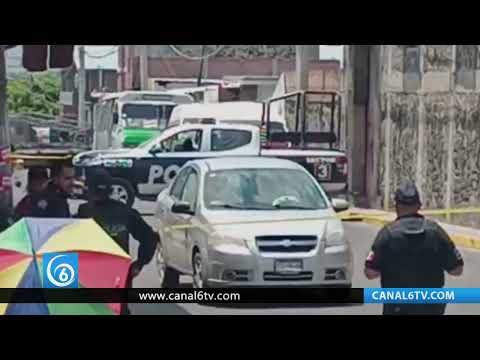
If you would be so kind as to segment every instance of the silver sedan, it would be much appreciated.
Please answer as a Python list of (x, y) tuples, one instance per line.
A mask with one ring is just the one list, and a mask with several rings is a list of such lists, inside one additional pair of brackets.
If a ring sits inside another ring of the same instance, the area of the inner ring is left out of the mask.
[(158, 196), (156, 214), (159, 224), (160, 243), (156, 255), (156, 261), (162, 286), (169, 288), (178, 286), (180, 274), (192, 275), (194, 287), (293, 286), (321, 287), (328, 286), (350, 287), (352, 276), (352, 257), (349, 243), (345, 237), (342, 222), (335, 217), (335, 211), (347, 210), (349, 204), (336, 199), (331, 203), (320, 185), (303, 167), (291, 161), (260, 157), (240, 157), (197, 160), (187, 163), (182, 169), (173, 183)]

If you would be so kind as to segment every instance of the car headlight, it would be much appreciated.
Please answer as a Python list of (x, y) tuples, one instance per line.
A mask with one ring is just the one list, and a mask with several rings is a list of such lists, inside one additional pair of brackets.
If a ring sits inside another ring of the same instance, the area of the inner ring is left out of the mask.
[(215, 233), (212, 239), (214, 239), (213, 242), (215, 245), (213, 246), (214, 250), (223, 253), (235, 255), (249, 255), (251, 254), (246, 240), (238, 238), (227, 236), (222, 236), (218, 233)]
[(339, 231), (333, 231), (335, 232), (328, 233), (326, 237), (326, 247), (341, 246), (346, 244), (344, 233)]
[(243, 245), (235, 243), (223, 243), (223, 244), (216, 245), (214, 249), (219, 252), (222, 253), (234, 255), (249, 255), (251, 254), (246, 244)]

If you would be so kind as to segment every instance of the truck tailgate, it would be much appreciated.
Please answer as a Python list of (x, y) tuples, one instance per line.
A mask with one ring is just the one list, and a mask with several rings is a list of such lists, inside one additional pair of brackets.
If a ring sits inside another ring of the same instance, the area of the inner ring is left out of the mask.
[(336, 192), (345, 190), (348, 182), (348, 170), (346, 154), (340, 150), (304, 149), (262, 149), (261, 156), (276, 157), (293, 161), (301, 165), (309, 171), (323, 186), (327, 192)]

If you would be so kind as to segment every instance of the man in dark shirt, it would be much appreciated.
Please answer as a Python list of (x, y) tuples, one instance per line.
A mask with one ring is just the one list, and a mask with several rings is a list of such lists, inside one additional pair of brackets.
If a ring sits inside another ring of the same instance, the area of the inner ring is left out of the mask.
[(27, 195), (19, 202), (15, 208), (14, 213), (14, 220), (17, 221), (32, 214), (33, 205), (32, 201), (32, 197), (41, 193), (47, 189), (48, 183), (48, 172), (46, 168), (38, 167), (33, 167), (28, 170), (27, 185)]
[(11, 212), (6, 208), (4, 204), (1, 203), (1, 200), (0, 203), (0, 233), (8, 229), (11, 225)]
[[(110, 195), (112, 190), (111, 185), (112, 180), (108, 172), (102, 169), (99, 169), (91, 174), (87, 180), (90, 199), (88, 203), (80, 205), (77, 216), (80, 218), (93, 218), (117, 243), (125, 252), (129, 253), (129, 238), (131, 234), (140, 244), (138, 252), (137, 260), (132, 263), (126, 287), (132, 287), (132, 281), (153, 258), (158, 241), (158, 236), (148, 224), (143, 219), (137, 211), (118, 201), (110, 199)], [(128, 310), (125, 306), (122, 310), (123, 314), (128, 314)]]
[[(421, 203), (417, 187), (411, 182), (406, 182), (400, 186), (395, 195), (397, 218), (394, 222), (385, 226), (378, 234), (365, 262), (365, 274), (368, 279), (373, 279), (381, 277), (381, 286), (385, 288), (443, 288), (445, 280), (444, 271), (453, 276), (460, 276), (463, 272), (464, 263), (461, 255), (448, 235), (436, 222), (425, 218), (417, 212), (421, 209)], [(446, 304), (384, 304), (383, 315), (406, 314), (444, 314)]]
[(48, 184), (47, 189), (39, 194), (32, 195), (32, 212), (29, 216), (33, 217), (50, 218), (70, 218), (71, 216), (68, 200), (69, 195), (73, 192), (74, 178), (74, 168), (70, 161), (65, 161), (57, 164), (52, 170), (52, 181)]

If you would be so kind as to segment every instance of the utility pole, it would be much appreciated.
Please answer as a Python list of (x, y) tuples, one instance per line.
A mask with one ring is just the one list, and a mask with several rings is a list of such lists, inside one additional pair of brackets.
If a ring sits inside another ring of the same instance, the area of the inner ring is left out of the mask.
[(204, 75), (205, 57), (206, 50), (206, 46), (204, 45), (202, 45), (200, 67), (197, 80), (197, 87), (200, 87), (202, 83), (202, 79)]
[(297, 90), (302, 90), (307, 91), (309, 87), (309, 64), (310, 56), (309, 45), (296, 45), (296, 64), (297, 86)]
[(4, 45), (0, 45), (0, 149), (4, 147), (9, 145), (9, 134), (7, 121), (7, 85), (6, 62), (6, 58), (5, 54), (6, 46)]
[(86, 91), (86, 82), (85, 59), (85, 48), (82, 44), (79, 47), (79, 69), (78, 76), (79, 74), (78, 89), (78, 116), (79, 122), (78, 124), (81, 129), (87, 128), (86, 119), (86, 109), (85, 105)]
[[(9, 128), (7, 114), (7, 81), (6, 58), (5, 54), (7, 47), (6, 45), (0, 45), (0, 188), (2, 189), (0, 192), (0, 216), (5, 217), (9, 212), (13, 204), (13, 198), (11, 189), (6, 189), (7, 178), (10, 180), (11, 172), (4, 158), (5, 155), (9, 148)], [(5, 226), (5, 219), (0, 219), (0, 227)]]
[(141, 90), (148, 90), (148, 82), (149, 78), (148, 69), (148, 45), (139, 45), (140, 51), (140, 76)]

